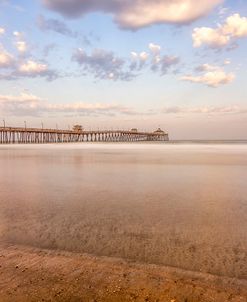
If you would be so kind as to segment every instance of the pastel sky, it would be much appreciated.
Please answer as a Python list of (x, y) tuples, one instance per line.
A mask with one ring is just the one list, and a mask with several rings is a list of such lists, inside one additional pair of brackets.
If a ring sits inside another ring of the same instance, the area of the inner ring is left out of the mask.
[(247, 0), (70, 0), (0, 0), (0, 123), (12, 126), (23, 126), (25, 121), (31, 127), (40, 127), (42, 122), (46, 127), (68, 128), (77, 123), (82, 124), (87, 129), (107, 128), (124, 129), (136, 127), (142, 130), (153, 130), (159, 127), (168, 131), (172, 139), (247, 139)]

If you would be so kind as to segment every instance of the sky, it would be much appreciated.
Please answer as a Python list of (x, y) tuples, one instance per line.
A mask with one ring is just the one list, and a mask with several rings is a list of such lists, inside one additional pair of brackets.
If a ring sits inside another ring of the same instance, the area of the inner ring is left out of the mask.
[(70, 0), (0, 0), (0, 127), (4, 123), (9, 126), (24, 126), (24, 120), (28, 126), (35, 127), (58, 128), (69, 129), (75, 124), (81, 124), (86, 129), (124, 129), (137, 128), (143, 131), (152, 131), (160, 127), (168, 132), (171, 139), (247, 139), (247, 0)]

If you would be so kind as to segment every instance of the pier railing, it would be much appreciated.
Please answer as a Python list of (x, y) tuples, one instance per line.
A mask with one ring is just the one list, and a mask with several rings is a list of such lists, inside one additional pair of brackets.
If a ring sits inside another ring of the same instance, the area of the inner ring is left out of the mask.
[(168, 134), (164, 132), (144, 132), (120, 130), (100, 130), (90, 131), (82, 130), (78, 131), (74, 130), (67, 130), (35, 128), (2, 127), (0, 127), (0, 144), (25, 144), (60, 143), (83, 142), (126, 142), (149, 141), (168, 141)]

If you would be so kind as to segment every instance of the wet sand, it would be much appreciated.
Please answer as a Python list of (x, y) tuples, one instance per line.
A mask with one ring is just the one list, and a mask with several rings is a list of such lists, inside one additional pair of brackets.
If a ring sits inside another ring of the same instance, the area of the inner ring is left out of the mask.
[(247, 302), (247, 281), (228, 278), (221, 278), (208, 274), (198, 273), (171, 268), (153, 265), (138, 264), (120, 259), (94, 256), (60, 251), (44, 250), (21, 246), (0, 244), (0, 302), (7, 302), (45, 301), (96, 302), (140, 301), (159, 302)]

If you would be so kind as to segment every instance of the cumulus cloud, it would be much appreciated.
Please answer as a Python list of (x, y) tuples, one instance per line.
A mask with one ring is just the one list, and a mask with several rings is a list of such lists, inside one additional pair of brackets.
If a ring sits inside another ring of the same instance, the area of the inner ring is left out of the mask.
[(115, 55), (113, 52), (101, 49), (94, 49), (91, 53), (87, 53), (84, 49), (80, 48), (76, 49), (72, 57), (72, 60), (78, 63), (84, 75), (89, 74), (93, 75), (97, 79), (121, 80), (128, 81), (133, 79), (140, 74), (141, 71), (148, 68), (154, 72), (164, 75), (170, 71), (174, 71), (174, 67), (176, 67), (180, 61), (179, 57), (170, 55), (164, 55), (160, 53), (161, 48), (159, 45), (151, 44), (151, 48), (150, 52), (144, 51), (140, 52), (132, 51), (130, 54), (130, 58), (121, 58)]
[(136, 52), (131, 52), (132, 63), (131, 66), (131, 70), (136, 70), (138, 71), (147, 66), (154, 72), (158, 72), (161, 76), (166, 74), (180, 63), (180, 58), (176, 56), (171, 55), (167, 55), (161, 54), (161, 46), (157, 44), (151, 43), (148, 46), (150, 51), (149, 53), (145, 52), (138, 53)]
[[(49, 80), (54, 80), (59, 76), (57, 72), (49, 67), (47, 63), (44, 63), (34, 59), (21, 56), (15, 56), (10, 53), (0, 44), (0, 80), (13, 80), (18, 79), (22, 77), (28, 77), (32, 78), (39, 77), (43, 77)], [(21, 42), (22, 41), (17, 41), (18, 45), (18, 51), (22, 53), (26, 51), (26, 44)], [(14, 32), (13, 35), (18, 38), (18, 39), (22, 37), (22, 34), (18, 32)]]
[(49, 67), (45, 64), (39, 63), (32, 60), (28, 60), (28, 61), (20, 65), (18, 69), (20, 73), (29, 75), (40, 74), (46, 72), (47, 72), (48, 68)]
[(130, 29), (137, 29), (154, 24), (168, 23), (175, 24), (187, 24), (207, 14), (216, 6), (225, 0), (177, 0), (173, 1), (169, 0), (127, 0), (123, 1), (115, 0), (42, 0), (45, 6), (52, 10), (56, 11), (65, 16), (73, 18), (75, 17), (79, 17), (88, 13), (95, 12), (101, 12), (111, 14), (116, 22), (121, 28)]
[(83, 49), (79, 48), (75, 52), (72, 58), (75, 61), (81, 66), (84, 72), (91, 73), (96, 78), (102, 79), (121, 80), (131, 80), (134, 76), (130, 71), (125, 68), (125, 60), (116, 56), (113, 52), (101, 49), (97, 49), (93, 50), (91, 54), (87, 54)]
[(203, 45), (203, 44), (207, 45), (212, 48), (217, 48), (222, 47), (228, 44), (230, 40), (230, 37), (223, 35), (218, 29), (214, 29), (206, 27), (203, 27), (199, 28), (195, 28), (192, 35), (193, 41), (193, 46), (195, 47), (199, 47)]
[(154, 56), (152, 63), (151, 69), (154, 71), (159, 71), (161, 75), (163, 75), (167, 74), (170, 69), (178, 64), (180, 61), (179, 57), (175, 56), (163, 55), (165, 56)]
[[(48, 80), (49, 81), (51, 81), (55, 79), (59, 76), (57, 72), (49, 68), (48, 65), (37, 61), (31, 60), (23, 61), (14, 61), (14, 63), (9, 63), (8, 69), (9, 70), (4, 72), (0, 73), (0, 79), (3, 80), (14, 80), (25, 77), (34, 78), (38, 77), (42, 77)], [(0, 61), (1, 59), (1, 54), (0, 56)], [(1, 64), (0, 62), (0, 66), (1, 68)]]
[(40, 116), (49, 114), (67, 114), (69, 113), (77, 115), (118, 115), (116, 114), (132, 115), (136, 113), (130, 108), (116, 104), (108, 104), (96, 103), (94, 104), (81, 102), (65, 104), (53, 104), (43, 99), (28, 92), (24, 92), (18, 95), (0, 95), (0, 111), (6, 114), (10, 114), (14, 116)]
[(228, 73), (224, 71), (221, 67), (208, 64), (203, 65), (196, 68), (196, 70), (203, 73), (199, 75), (186, 75), (180, 78), (183, 79), (181, 80), (197, 83), (206, 84), (206, 85), (211, 87), (215, 87), (215, 88), (221, 85), (230, 83), (235, 79), (235, 75), (232, 73)]
[(72, 31), (65, 23), (59, 20), (55, 19), (46, 19), (44, 16), (40, 15), (37, 19), (37, 24), (39, 28), (43, 31), (51, 31), (56, 32), (62, 35), (72, 37), (76, 37), (77, 35), (77, 33)]
[(228, 17), (223, 24), (220, 25), (216, 28), (205, 27), (195, 28), (192, 33), (193, 45), (195, 47), (199, 47), (205, 45), (211, 48), (221, 48), (226, 46), (240, 38), (247, 37), (247, 17), (242, 17), (238, 13)]
[(1, 27), (0, 28), (0, 35), (3, 35), (5, 33), (5, 29)]
[(43, 63), (34, 61), (35, 60), (19, 61), (15, 60), (11, 55), (6, 52), (4, 52), (0, 50), (0, 69), (4, 69), (3, 70), (0, 74), (0, 79), (5, 80), (14, 80), (23, 77), (35, 78), (36, 77), (43, 77), (50, 81), (55, 79), (58, 77), (58, 73), (56, 71), (49, 69), (48, 65)]

